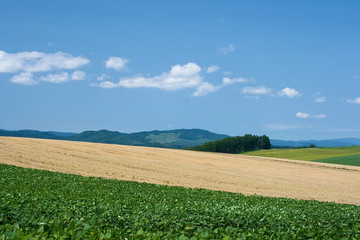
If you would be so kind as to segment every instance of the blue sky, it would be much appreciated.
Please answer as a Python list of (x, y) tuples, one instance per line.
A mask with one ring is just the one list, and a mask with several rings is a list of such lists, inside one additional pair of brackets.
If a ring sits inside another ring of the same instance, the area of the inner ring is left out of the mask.
[(136, 1), (21, 1), (14, 0), (0, 2), (0, 129), (33, 129), (78, 132), (89, 130), (107, 129), (125, 132), (187, 128), (199, 128), (230, 135), (265, 134), (271, 138), (291, 140), (360, 137), (360, 3), (356, 1)]

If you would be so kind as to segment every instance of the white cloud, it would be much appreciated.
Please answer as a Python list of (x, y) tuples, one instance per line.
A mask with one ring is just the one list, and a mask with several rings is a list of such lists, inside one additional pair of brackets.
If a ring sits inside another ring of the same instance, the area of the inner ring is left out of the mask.
[(240, 78), (232, 78), (224, 77), (223, 80), (223, 85), (230, 85), (236, 83), (244, 83), (248, 82), (248, 80), (244, 78), (238, 77)]
[(305, 119), (309, 117), (310, 115), (306, 113), (298, 112), (296, 113), (296, 117), (300, 118), (304, 118)]
[(203, 83), (200, 74), (201, 68), (195, 63), (188, 63), (184, 65), (178, 65), (172, 66), (171, 70), (161, 75), (150, 78), (144, 77), (137, 77), (119, 80), (121, 81), (117, 84), (120, 86), (130, 88), (146, 87), (153, 88), (158, 88), (166, 90), (176, 90), (186, 88), (195, 88), (199, 86)]
[(206, 71), (206, 73), (212, 73), (217, 71), (221, 68), (220, 67), (216, 65), (211, 65), (213, 66), (208, 67)]
[(320, 114), (312, 116), (312, 117), (316, 119), (321, 119), (326, 118), (326, 115), (324, 114)]
[(355, 99), (351, 99), (347, 100), (347, 104), (348, 103), (360, 104), (360, 97), (359, 97)]
[(202, 84), (198, 86), (196, 90), (193, 94), (194, 97), (200, 96), (204, 96), (208, 94), (209, 93), (214, 92), (221, 88), (221, 86), (215, 86), (212, 84), (207, 82), (203, 82)]
[(43, 81), (53, 83), (61, 83), (66, 82), (70, 80), (69, 74), (66, 72), (60, 72), (62, 73), (53, 74), (49, 74), (45, 76), (39, 78), (40, 81)]
[(326, 118), (326, 115), (325, 114), (311, 115), (307, 113), (297, 112), (296, 115), (296, 117), (305, 119), (307, 118), (322, 119)]
[(106, 68), (111, 68), (116, 70), (119, 71), (124, 69), (126, 64), (129, 61), (126, 58), (118, 57), (111, 56), (106, 62)]
[(287, 87), (283, 89), (278, 93), (282, 96), (286, 96), (291, 98), (295, 97), (299, 97), (301, 94), (296, 90), (292, 88)]
[(209, 67), (208, 67), (206, 71), (206, 73), (212, 73), (217, 71), (221, 68), (219, 66), (213, 65)]
[(37, 84), (41, 81), (43, 81), (53, 83), (61, 83), (66, 82), (72, 80), (81, 80), (85, 77), (85, 73), (81, 71), (76, 71), (71, 74), (71, 76), (66, 72), (62, 72), (54, 74), (49, 74), (38, 78), (34, 78), (33, 73), (28, 72), (24, 72), (19, 74), (12, 77), (10, 81), (14, 83), (25, 85), (30, 85)]
[(23, 72), (18, 75), (13, 76), (10, 81), (17, 84), (26, 85), (33, 85), (38, 83), (33, 78), (33, 74), (29, 72)]
[(169, 75), (172, 77), (191, 77), (198, 76), (202, 68), (195, 63), (190, 62), (182, 66), (178, 64), (173, 66), (172, 67)]
[(243, 93), (248, 94), (252, 94), (265, 95), (271, 93), (271, 89), (269, 88), (267, 88), (263, 86), (258, 86), (254, 87), (244, 87), (243, 89)]
[(316, 97), (314, 101), (317, 103), (322, 103), (326, 101), (327, 100), (326, 97), (322, 96), (323, 97)]
[(20, 52), (12, 54), (0, 50), (0, 72), (7, 73), (12, 73), (21, 71), (26, 72), (40, 72), (56, 70), (63, 69), (74, 69), (89, 63), (90, 61), (83, 57), (74, 57), (70, 54), (61, 52), (51, 53), (47, 53), (34, 51), (30, 52)]
[(102, 74), (101, 76), (97, 77), (97, 80), (102, 81), (104, 81), (106, 79), (110, 79), (110, 77), (106, 74)]
[(157, 88), (170, 91), (188, 88), (193, 88), (197, 90), (193, 94), (193, 96), (203, 96), (211, 92), (217, 91), (222, 86), (214, 86), (213, 84), (203, 81), (203, 80), (200, 74), (201, 72), (201, 67), (194, 63), (191, 62), (183, 65), (176, 65), (172, 66), (169, 72), (166, 72), (158, 76), (150, 77), (145, 77), (141, 76), (137, 77), (127, 78), (120, 79), (119, 83), (115, 83), (108, 81), (101, 82), (98, 86), (105, 88), (113, 88), (117, 87), (136, 88), (142, 87), (151, 88)]
[(229, 44), (229, 45), (225, 47), (221, 47), (218, 49), (218, 53), (219, 52), (225, 55), (227, 54), (235, 51), (235, 46), (234, 48), (233, 44)]
[(99, 85), (100, 87), (105, 88), (114, 88), (119, 87), (119, 85), (109, 81), (103, 81), (105, 82), (101, 82)]
[(73, 80), (83, 80), (85, 78), (86, 74), (85, 72), (80, 71), (76, 71), (72, 73), (71, 78)]
[(233, 73), (229, 71), (225, 71), (222, 73), (226, 76), (228, 76), (232, 74)]
[(360, 79), (360, 76), (355, 76), (352, 78), (356, 79)]
[(327, 102), (325, 101), (327, 100), (326, 97), (322, 96), (322, 93), (318, 92), (314, 94), (315, 100), (314, 98), (314, 102), (319, 103)]

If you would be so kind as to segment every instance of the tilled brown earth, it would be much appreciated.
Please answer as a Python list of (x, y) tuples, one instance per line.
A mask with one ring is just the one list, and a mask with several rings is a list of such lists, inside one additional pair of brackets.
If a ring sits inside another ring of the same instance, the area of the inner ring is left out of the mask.
[(360, 205), (360, 167), (349, 166), (270, 158), (214, 153), (210, 153), (179, 150), (105, 144), (78, 142), (22, 138), (0, 137), (0, 163), (23, 167), (63, 172), (87, 176), (101, 177), (152, 183), (235, 192), (250, 195), (259, 195), (277, 197), (286, 197), (298, 199), (313, 199), (321, 201), (327, 201)]

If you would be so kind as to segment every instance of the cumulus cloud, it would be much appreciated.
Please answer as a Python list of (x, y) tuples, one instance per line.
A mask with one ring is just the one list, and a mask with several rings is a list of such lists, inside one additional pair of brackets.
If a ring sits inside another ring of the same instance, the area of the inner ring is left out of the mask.
[(234, 78), (224, 77), (223, 80), (223, 85), (230, 85), (236, 83), (244, 83), (248, 82), (248, 80), (244, 78), (238, 77), (240, 78)]
[(85, 72), (81, 71), (76, 71), (72, 73), (71, 78), (73, 80), (82, 80), (84, 79), (86, 75)]
[(351, 99), (347, 100), (347, 104), (348, 103), (360, 104), (360, 97), (359, 97), (355, 99)]
[(33, 85), (39, 83), (33, 79), (33, 74), (29, 72), (23, 72), (19, 74), (14, 76), (10, 79), (10, 81), (17, 84), (26, 85)]
[[(223, 87), (231, 84), (248, 82), (248, 80), (244, 78), (233, 78), (223, 77), (223, 84), (215, 85), (209, 82), (205, 81), (201, 73), (204, 73), (201, 67), (195, 63), (191, 62), (183, 65), (178, 64), (171, 67), (170, 71), (152, 77), (144, 76), (137, 76), (122, 78), (117, 82), (113, 82), (106, 80), (108, 76), (104, 74), (97, 78), (102, 82), (98, 84), (94, 84), (91, 86), (98, 86), (104, 88), (115, 88), (119, 87), (132, 88), (156, 88), (170, 91), (191, 88), (195, 89), (192, 97), (204, 96), (210, 93), (217, 91)], [(216, 71), (220, 68), (214, 65), (207, 68), (205, 72), (208, 73)]]
[(326, 115), (324, 114), (311, 115), (307, 113), (297, 112), (296, 115), (296, 117), (305, 119), (308, 118), (321, 119), (326, 118)]
[(319, 103), (327, 102), (325, 101), (327, 100), (326, 97), (322, 96), (323, 95), (319, 92), (318, 92), (314, 94), (314, 102)]
[(43, 81), (53, 83), (61, 83), (66, 82), (70, 80), (69, 74), (66, 72), (60, 72), (62, 73), (53, 74), (49, 74), (45, 76), (39, 78), (40, 81)]
[(196, 89), (196, 90), (193, 94), (194, 97), (200, 96), (204, 96), (210, 93), (217, 91), (221, 86), (215, 86), (212, 84), (207, 82), (203, 82), (203, 83), (199, 85)]
[(126, 64), (129, 61), (126, 58), (118, 57), (111, 56), (106, 62), (106, 68), (110, 68), (119, 71), (124, 69)]
[(209, 67), (208, 67), (206, 71), (206, 73), (212, 73), (217, 71), (221, 68), (219, 66), (213, 65)]
[(81, 71), (75, 71), (70, 75), (66, 72), (62, 72), (54, 74), (50, 74), (43, 76), (35, 78), (33, 73), (29, 72), (24, 72), (14, 76), (10, 79), (10, 81), (17, 84), (26, 85), (30, 85), (37, 84), (41, 81), (53, 83), (61, 83), (73, 80), (81, 80), (85, 77), (85, 73)]
[(123, 87), (132, 88), (145, 87), (154, 88), (158, 88), (166, 90), (176, 90), (186, 88), (196, 87), (202, 84), (202, 79), (200, 75), (201, 69), (196, 63), (188, 63), (184, 65), (176, 65), (172, 66), (170, 71), (162, 74), (162, 75), (149, 78), (145, 77), (137, 77), (125, 79), (120, 80), (118, 85)]
[[(291, 98), (302, 95), (299, 92), (294, 89), (288, 88), (289, 87), (282, 89), (283, 90), (277, 92), (277, 94), (273, 94), (273, 89), (265, 87), (266, 86), (259, 86), (251, 87), (247, 86), (249, 87), (244, 87), (242, 92), (245, 94), (262, 95), (268, 95), (272, 97), (279, 96), (286, 96), (290, 98)], [(237, 82), (249, 82), (249, 80), (240, 78)], [(225, 80), (223, 80), (224, 85), (228, 84), (226, 83), (228, 82), (232, 82), (231, 80), (227, 79)]]
[(244, 87), (243, 89), (243, 93), (246, 94), (250, 94), (263, 95), (270, 94), (272, 90), (269, 88), (263, 87), (265, 86), (258, 86), (254, 87)]
[(221, 53), (225, 55), (227, 54), (235, 51), (235, 46), (234, 48), (233, 44), (228, 44), (228, 45), (224, 47), (220, 47), (218, 50), (219, 53)]
[(105, 82), (101, 82), (99, 85), (100, 87), (105, 88), (114, 88), (119, 87), (119, 85), (109, 81), (103, 81)]
[(30, 52), (7, 53), (0, 50), (0, 72), (4, 73), (27, 72), (25, 73), (42, 72), (63, 69), (74, 69), (80, 67), (89, 63), (90, 61), (83, 57), (75, 57), (70, 54), (61, 52), (51, 53), (47, 53), (34, 51)]
[(317, 103), (322, 103), (326, 101), (327, 100), (326, 97), (322, 96), (320, 97), (316, 97), (314, 101)]
[(106, 79), (110, 79), (110, 77), (106, 74), (102, 74), (101, 76), (97, 77), (97, 80), (100, 81), (104, 81)]
[(296, 90), (292, 88), (287, 87), (283, 89), (278, 93), (282, 96), (286, 96), (290, 98), (297, 97), (299, 97), (301, 94)]
[(118, 83), (114, 83), (109, 81), (104, 81), (97, 85), (103, 88), (114, 88), (118, 87), (133, 88), (138, 88), (142, 87), (149, 88), (157, 88), (170, 91), (174, 90), (178, 90), (188, 88), (193, 88), (197, 90), (193, 94), (193, 96), (203, 96), (209, 93), (217, 91), (222, 86), (214, 86), (213, 84), (203, 81), (203, 80), (200, 74), (201, 72), (201, 67), (194, 63), (191, 62), (183, 65), (178, 64), (171, 67), (170, 71), (157, 76), (151, 77), (146, 77), (140, 76), (128, 78), (122, 78)]
[(309, 117), (311, 115), (307, 113), (297, 112), (296, 115), (296, 117), (300, 118), (304, 118), (305, 119)]
[(70, 75), (66, 72), (62, 72), (54, 74), (49, 74), (45, 76), (40, 77), (39, 80), (39, 81), (43, 81), (53, 83), (60, 83), (67, 82), (73, 80), (83, 80), (86, 74), (84, 72), (80, 71), (75, 71)]

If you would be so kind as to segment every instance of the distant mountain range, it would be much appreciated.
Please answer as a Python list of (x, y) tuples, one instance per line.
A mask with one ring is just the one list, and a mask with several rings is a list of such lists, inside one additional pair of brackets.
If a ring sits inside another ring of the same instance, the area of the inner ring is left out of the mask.
[[(38, 138), (90, 142), (128, 145), (139, 146), (159, 147), (164, 148), (178, 148), (191, 147), (203, 144), (210, 141), (219, 140), (229, 136), (227, 135), (214, 133), (200, 129), (183, 129), (160, 131), (148, 131), (133, 133), (122, 133), (115, 131), (102, 130), (96, 131), (87, 131), (79, 133), (47, 131), (25, 130), (12, 131), (0, 129), (0, 136), (26, 137), (31, 138)], [(271, 143), (273, 147), (297, 147), (308, 146), (312, 144), (318, 147), (336, 147), (345, 146), (360, 145), (360, 138), (341, 138), (343, 139), (319, 140), (287, 141), (281, 140), (271, 139)]]
[(53, 139), (62, 140), (78, 141), (89, 142), (104, 143), (117, 144), (139, 146), (143, 146), (167, 148), (182, 148), (200, 145), (206, 142), (223, 139), (229, 135), (218, 134), (199, 129), (183, 129), (163, 131), (150, 131), (126, 134), (115, 131), (102, 130), (96, 131), (86, 131), (79, 134), (75, 133), (68, 133), (60, 132), (29, 130), (9, 131), (0, 129), (0, 136), (26, 137), (33, 138)]

